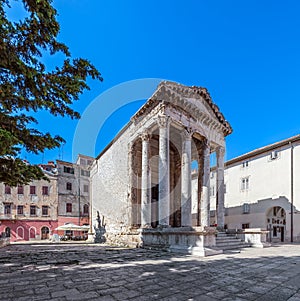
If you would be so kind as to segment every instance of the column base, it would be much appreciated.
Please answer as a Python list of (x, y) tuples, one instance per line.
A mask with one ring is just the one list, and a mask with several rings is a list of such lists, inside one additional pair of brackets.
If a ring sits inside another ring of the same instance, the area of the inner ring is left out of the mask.
[(88, 233), (88, 237), (86, 241), (88, 243), (94, 243), (94, 233)]

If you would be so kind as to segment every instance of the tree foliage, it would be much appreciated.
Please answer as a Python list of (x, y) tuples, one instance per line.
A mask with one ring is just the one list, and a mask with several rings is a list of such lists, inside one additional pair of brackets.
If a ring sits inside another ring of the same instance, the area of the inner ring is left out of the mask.
[[(64, 140), (59, 136), (53, 136), (48, 133), (43, 133), (32, 127), (37, 121), (31, 114), (40, 110), (46, 110), (54, 116), (67, 116), (72, 118), (79, 118), (80, 114), (71, 108), (72, 103), (77, 100), (84, 90), (89, 88), (86, 82), (88, 77), (102, 81), (100, 73), (88, 60), (81, 58), (72, 59), (68, 47), (57, 40), (60, 27), (56, 18), (57, 12), (52, 5), (52, 0), (21, 0), (27, 13), (25, 18), (17, 22), (13, 22), (8, 19), (7, 12), (10, 8), (9, 0), (0, 0), (0, 109), (0, 181), (12, 186), (29, 183), (31, 180), (44, 178), (43, 172), (36, 166), (28, 165), (18, 158), (22, 149), (35, 154), (42, 152), (46, 149), (52, 149), (58, 147)], [(46, 53), (52, 55), (60, 53), (64, 54), (64, 60), (61, 66), (57, 67), (53, 70), (48, 71), (42, 59)]]

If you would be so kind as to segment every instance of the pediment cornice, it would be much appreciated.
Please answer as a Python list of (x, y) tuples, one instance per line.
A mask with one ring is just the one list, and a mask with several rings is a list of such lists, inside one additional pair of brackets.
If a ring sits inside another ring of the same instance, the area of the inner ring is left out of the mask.
[(198, 119), (203, 121), (214, 118), (216, 123), (219, 123), (221, 126), (225, 137), (233, 131), (230, 125), (226, 120), (216, 104), (214, 104), (207, 89), (205, 88), (193, 86), (192, 87), (186, 86), (177, 83), (166, 81), (162, 81), (158, 86), (158, 87), (154, 93), (148, 100), (142, 108), (133, 116), (132, 120), (137, 120), (143, 116), (148, 113), (157, 105), (162, 102), (169, 103), (174, 106), (177, 106), (188, 112), (193, 116)]

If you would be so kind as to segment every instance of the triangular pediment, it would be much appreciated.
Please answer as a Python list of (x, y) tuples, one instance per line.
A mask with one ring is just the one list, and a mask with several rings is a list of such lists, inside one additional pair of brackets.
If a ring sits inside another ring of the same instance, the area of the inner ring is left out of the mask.
[(182, 110), (187, 112), (197, 120), (206, 120), (210, 119), (222, 126), (223, 130), (225, 136), (229, 135), (232, 131), (230, 124), (226, 121), (223, 115), (220, 111), (217, 105), (214, 104), (206, 88), (191, 86), (193, 87), (185, 86), (174, 82), (166, 81), (162, 81), (158, 86), (156, 90), (146, 103), (135, 115), (132, 119), (140, 118), (142, 115), (147, 114), (147, 110), (148, 111), (160, 103), (165, 102), (178, 107)]

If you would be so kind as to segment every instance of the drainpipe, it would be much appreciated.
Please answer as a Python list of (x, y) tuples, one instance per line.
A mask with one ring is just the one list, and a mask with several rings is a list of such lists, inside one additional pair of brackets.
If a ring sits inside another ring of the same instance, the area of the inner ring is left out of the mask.
[(293, 180), (294, 176), (293, 167), (294, 156), (293, 151), (294, 147), (290, 141), (291, 151), (291, 242), (293, 242), (293, 228), (294, 210), (293, 206), (294, 200), (293, 201), (294, 197)]

